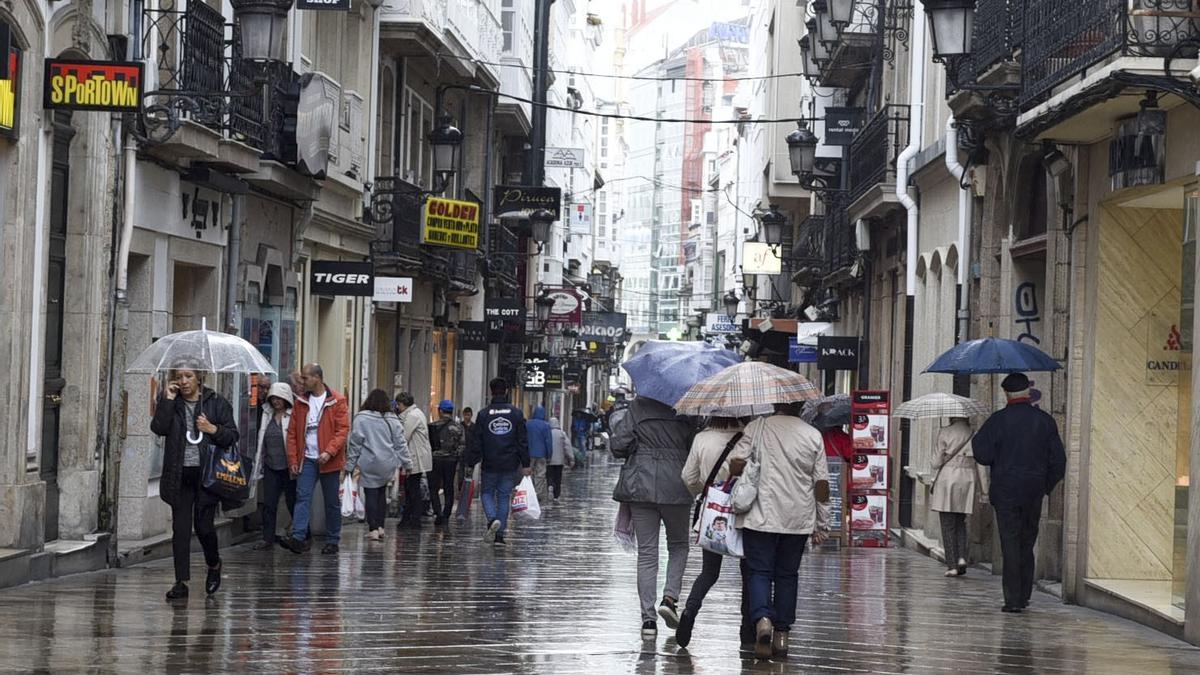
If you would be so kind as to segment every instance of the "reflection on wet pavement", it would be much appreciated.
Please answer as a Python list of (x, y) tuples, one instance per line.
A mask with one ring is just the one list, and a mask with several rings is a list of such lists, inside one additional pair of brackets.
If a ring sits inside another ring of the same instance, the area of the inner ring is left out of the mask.
[[(823, 672), (880, 673), (1200, 673), (1200, 650), (1134, 624), (1036, 594), (1030, 614), (1001, 615), (999, 581), (975, 569), (964, 579), (945, 579), (938, 563), (911, 552), (868, 550), (806, 555), (801, 571), (801, 599), (790, 659), (759, 663), (738, 653), (738, 567), (730, 560), (705, 604), (690, 649), (680, 650), (663, 624), (655, 643), (641, 641), (634, 559), (610, 538), (615, 507), (609, 496), (618, 465), (602, 462), (567, 474), (562, 501), (546, 505), (542, 522), (514, 524), (508, 547), (482, 546), (483, 521), (477, 502), (468, 521), (442, 531), (396, 532), (390, 524), (385, 543), (366, 543), (361, 524), (344, 528), (341, 556), (251, 550), (247, 545), (223, 551), (226, 574), (222, 591), (214, 599), (203, 598), (200, 555), (195, 556), (191, 599), (179, 607), (168, 606), (161, 597), (173, 580), (169, 561), (66, 578), (0, 592), (0, 669), (22, 671), (185, 672), (312, 671), (633, 673)], [(690, 558), (685, 593), (699, 567), (699, 554)]]

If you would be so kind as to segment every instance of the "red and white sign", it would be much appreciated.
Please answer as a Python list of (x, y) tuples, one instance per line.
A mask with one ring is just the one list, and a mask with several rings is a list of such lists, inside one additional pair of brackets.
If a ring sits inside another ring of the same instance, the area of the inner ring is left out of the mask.
[(413, 282), (412, 278), (386, 277), (375, 277), (374, 284), (373, 300), (377, 302), (395, 302), (408, 303), (412, 302)]
[(575, 290), (571, 288), (548, 289), (547, 295), (556, 303), (551, 307), (548, 323), (552, 325), (566, 325), (577, 326), (581, 323), (583, 307), (583, 300)]
[(850, 545), (858, 547), (888, 547), (889, 525), (888, 511), (890, 502), (889, 450), (891, 446), (890, 425), (890, 392), (885, 390), (856, 390), (851, 393), (850, 427), (854, 454), (851, 462), (849, 486), (850, 498)]

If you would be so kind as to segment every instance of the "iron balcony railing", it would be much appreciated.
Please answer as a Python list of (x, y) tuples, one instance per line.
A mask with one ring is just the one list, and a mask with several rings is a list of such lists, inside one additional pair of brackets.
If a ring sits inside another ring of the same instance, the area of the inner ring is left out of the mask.
[(888, 104), (879, 109), (852, 141), (849, 151), (849, 174), (848, 199), (851, 204), (873, 186), (894, 181), (896, 161), (907, 141), (909, 112), (907, 105)]
[(372, 254), (377, 263), (384, 262), (409, 273), (419, 273), (422, 263), (420, 240), (422, 197), (421, 188), (398, 177), (377, 177), (372, 188), (370, 207), (364, 215), (364, 219), (376, 228), (375, 239), (372, 243)]
[(975, 82), (997, 64), (1013, 59), (1015, 51), (1020, 48), (1023, 40), (1025, 0), (976, 0), (971, 55), (947, 63), (947, 68), (954, 71), (948, 81), (948, 86), (953, 90), (955, 83)]
[(827, 218), (827, 227), (825, 241), (827, 257), (827, 268), (830, 274), (851, 266), (857, 261), (858, 255), (854, 231), (845, 208), (835, 208)]
[(799, 277), (803, 280), (819, 280), (828, 273), (825, 243), (827, 224), (825, 215), (810, 215), (799, 224), (796, 243), (791, 252), (790, 261), (794, 276)]
[(1200, 37), (1200, 11), (1193, 0), (1026, 0), (1024, 7), (1025, 30), (1022, 57), (1022, 90), (1018, 101), (1027, 110), (1049, 98), (1054, 88), (1107, 58), (1119, 56), (1196, 58), (1197, 50), (1191, 39)]

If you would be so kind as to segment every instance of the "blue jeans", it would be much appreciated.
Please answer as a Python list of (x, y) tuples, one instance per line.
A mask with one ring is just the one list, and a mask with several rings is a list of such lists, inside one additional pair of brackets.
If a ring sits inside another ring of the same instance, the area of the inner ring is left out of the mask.
[(513, 492), (520, 481), (521, 475), (519, 470), (503, 471), (491, 471), (483, 470), (481, 474), (482, 491), (481, 500), (484, 512), (488, 521), (496, 520), (500, 521), (499, 534), (507, 532), (507, 523)]
[(764, 617), (770, 618), (776, 631), (788, 632), (795, 620), (798, 591), (798, 572), (808, 535), (778, 534), (742, 529), (746, 568), (749, 577), (746, 586), (749, 616), (752, 625)]
[(325, 509), (326, 543), (335, 545), (339, 544), (341, 527), (341, 509), (339, 496), (340, 472), (320, 473), (316, 460), (305, 458), (297, 482), (297, 496), (293, 522), (293, 538), (302, 541), (308, 538), (314, 490), (318, 482), (322, 491)]
[(276, 535), (278, 507), (280, 496), (284, 497), (288, 510), (294, 516), (296, 509), (296, 480), (292, 479), (288, 469), (277, 470), (264, 466), (262, 483), (263, 489), (262, 518), (262, 527), (263, 541), (270, 543), (275, 541)]

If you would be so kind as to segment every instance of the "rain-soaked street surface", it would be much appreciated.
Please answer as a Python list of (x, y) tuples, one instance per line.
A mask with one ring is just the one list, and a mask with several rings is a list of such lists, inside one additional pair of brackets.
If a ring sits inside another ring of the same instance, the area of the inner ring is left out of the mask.
[[(169, 560), (0, 591), (0, 670), (66, 672), (302, 672), (347, 671), (503, 673), (728, 673), (732, 672), (971, 673), (1200, 673), (1200, 650), (1132, 623), (1035, 594), (1032, 611), (1023, 615), (1001, 614), (999, 581), (975, 569), (964, 579), (945, 579), (937, 562), (905, 550), (872, 550), (806, 555), (801, 570), (801, 599), (790, 659), (757, 663), (738, 654), (737, 565), (727, 560), (724, 576), (708, 597), (689, 650), (680, 650), (664, 625), (655, 643), (641, 641), (633, 555), (623, 552), (610, 538), (615, 506), (609, 498), (617, 464), (601, 464), (568, 473), (563, 501), (548, 506), (542, 522), (514, 525), (508, 547), (493, 549), (480, 543), (483, 521), (477, 502), (469, 522), (441, 533), (428, 526), (419, 533), (396, 533), (390, 523), (385, 543), (365, 543), (361, 524), (344, 528), (341, 556), (251, 550), (248, 544), (224, 551), (225, 584), (215, 600), (202, 597), (202, 558), (193, 556), (192, 599), (176, 609), (162, 599), (173, 579)], [(684, 593), (699, 567), (699, 555), (691, 556)]]

